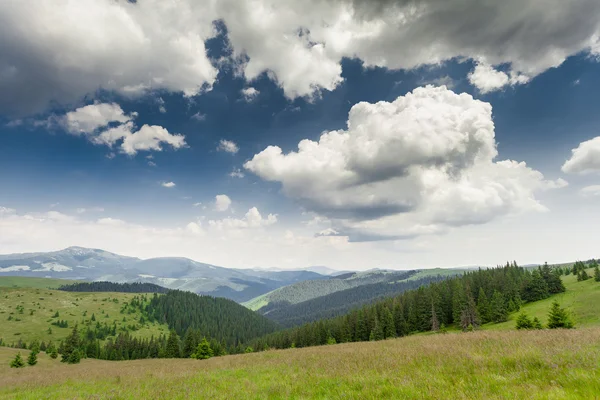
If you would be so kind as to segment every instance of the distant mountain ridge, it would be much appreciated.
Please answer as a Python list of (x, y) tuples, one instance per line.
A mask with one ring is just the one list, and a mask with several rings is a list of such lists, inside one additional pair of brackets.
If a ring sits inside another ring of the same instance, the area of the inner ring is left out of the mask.
[(0, 255), (0, 275), (43, 277), (93, 281), (130, 282), (145, 282), (152, 283), (172, 289), (177, 289), (231, 299), (238, 302), (243, 302), (283, 286), (307, 280), (327, 279), (328, 276), (315, 272), (302, 270), (294, 271), (281, 271), (233, 269), (202, 263), (182, 257), (162, 257), (143, 260), (135, 257), (123, 256), (102, 250), (74, 246), (58, 251)]

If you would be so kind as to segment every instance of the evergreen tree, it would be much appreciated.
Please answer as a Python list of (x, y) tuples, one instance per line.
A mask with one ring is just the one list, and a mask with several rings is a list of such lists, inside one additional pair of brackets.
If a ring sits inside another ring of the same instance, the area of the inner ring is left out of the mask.
[(440, 325), (435, 308), (434, 304), (432, 302), (431, 319), (431, 330), (435, 332), (439, 331), (440, 327)]
[(52, 359), (56, 359), (58, 357), (58, 353), (56, 348), (54, 347), (53, 347), (49, 354)]
[(213, 357), (213, 351), (209, 343), (206, 338), (203, 338), (199, 344), (198, 345), (196, 351), (194, 355), (194, 358), (199, 359), (207, 359)]
[(517, 318), (516, 323), (516, 329), (518, 330), (527, 329), (533, 329), (533, 323), (530, 318), (529, 318), (525, 312), (521, 312)]
[(533, 322), (532, 320), (533, 328), (534, 329), (540, 330), (544, 328), (543, 327), (540, 321), (537, 317), (534, 317)]
[(551, 309), (549, 313), (547, 325), (549, 329), (565, 328), (569, 329), (574, 327), (574, 325), (570, 319), (568, 314), (566, 310), (560, 307), (559, 303), (555, 300), (552, 305)]
[(72, 364), (79, 363), (81, 356), (79, 347), (81, 343), (79, 333), (76, 325), (72, 331), (70, 335), (65, 340), (61, 354), (62, 354), (61, 362), (64, 362)]
[(596, 267), (594, 269), (594, 278), (596, 282), (600, 282), (600, 269), (597, 264)]
[(377, 320), (376, 320), (373, 328), (370, 334), (369, 339), (371, 341), (376, 341), (383, 340), (384, 338), (384, 334), (381, 325), (379, 324)]
[(581, 272), (581, 280), (584, 281), (588, 280), (589, 279), (589, 275), (587, 273), (585, 269), (584, 268)]
[(380, 321), (383, 330), (384, 338), (391, 338), (396, 336), (396, 329), (395, 329), (393, 316), (391, 312), (388, 307), (384, 307), (381, 313), (381, 321)]
[(531, 302), (536, 301), (550, 297), (548, 286), (546, 282), (538, 270), (534, 270), (532, 273), (530, 278), (524, 288), (523, 295), (523, 300)]
[(195, 350), (198, 345), (198, 341), (196, 339), (196, 333), (190, 328), (187, 329), (183, 342), (183, 346), (182, 353), (183, 358), (187, 358), (191, 357)]
[(482, 286), (479, 291), (477, 303), (477, 310), (483, 324), (487, 323), (491, 321), (491, 316), (490, 303)]
[(335, 338), (331, 336), (329, 336), (327, 340), (327, 345), (333, 345), (337, 344), (337, 342)]
[(500, 292), (496, 290), (492, 296), (491, 305), (491, 318), (493, 322), (497, 323), (507, 321), (508, 317), (508, 311), (505, 302), (504, 296)]
[(31, 351), (28, 358), (27, 363), (31, 366), (33, 366), (37, 364), (37, 355), (38, 353), (34, 351)]
[(460, 325), (463, 330), (473, 330), (480, 325), (480, 320), (477, 311), (474, 299), (468, 292), (466, 296), (466, 301), (461, 312), (460, 321)]
[(166, 350), (165, 355), (166, 358), (181, 358), (180, 347), (180, 340), (177, 334), (174, 330), (171, 330), (166, 346)]
[(15, 357), (15, 359), (10, 362), (10, 367), (13, 368), (21, 368), (25, 366), (25, 364), (21, 356), (20, 351)]

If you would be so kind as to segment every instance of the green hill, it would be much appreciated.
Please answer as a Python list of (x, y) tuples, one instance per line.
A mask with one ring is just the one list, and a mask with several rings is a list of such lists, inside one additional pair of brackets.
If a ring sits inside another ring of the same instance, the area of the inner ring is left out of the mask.
[[(131, 307), (126, 307), (132, 299), (141, 295), (130, 293), (105, 293), (101, 292), (89, 293), (66, 292), (62, 291), (27, 287), (15, 288), (0, 288), (0, 336), (6, 344), (17, 343), (20, 339), (28, 343), (35, 339), (47, 342), (51, 340), (56, 342), (63, 339), (71, 332), (71, 328), (76, 324), (82, 327), (87, 325), (106, 324), (112, 327), (116, 322), (117, 332), (128, 330), (135, 330), (135, 335), (141, 337), (157, 336), (168, 333), (168, 326), (164, 324), (145, 322), (140, 324), (141, 310)], [(51, 324), (66, 320), (68, 327), (61, 327)], [(120, 312), (125, 306), (127, 311)]]
[(376, 342), (353, 343), (298, 349), (291, 349), (213, 358), (208, 360), (176, 359), (158, 359), (114, 362), (87, 359), (77, 366), (65, 365), (40, 353), (38, 365), (17, 370), (9, 368), (8, 363), (18, 351), (14, 349), (0, 348), (0, 397), (24, 399), (102, 398), (136, 399), (185, 399), (190, 398), (223, 399), (381, 399), (386, 398), (409, 399), (591, 399), (600, 396), (600, 328), (574, 330), (518, 331), (481, 331), (469, 333), (407, 337)]
[[(496, 324), (487, 324), (483, 326), (484, 329), (505, 330), (515, 328), (515, 321), (520, 312), (524, 310), (531, 318), (536, 317), (545, 324), (550, 306), (555, 299), (565, 308), (570, 312), (575, 323), (576, 327), (585, 327), (600, 326), (600, 283), (595, 282), (593, 278), (585, 281), (578, 282), (576, 276), (571, 275), (561, 277), (566, 288), (566, 292), (554, 295), (549, 298), (531, 303), (525, 304), (520, 311), (509, 315), (509, 321)], [(594, 273), (592, 269), (588, 269), (587, 272), (591, 277)]]
[(12, 276), (2, 276), (0, 279), (0, 288), (11, 287), (24, 287), (46, 289), (56, 289), (63, 285), (73, 284), (82, 281), (61, 279), (45, 278), (26, 277)]

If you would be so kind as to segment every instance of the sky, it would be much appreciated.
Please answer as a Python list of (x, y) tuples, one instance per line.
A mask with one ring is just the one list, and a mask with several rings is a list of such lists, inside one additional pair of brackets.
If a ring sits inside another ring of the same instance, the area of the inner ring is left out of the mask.
[(513, 260), (523, 264), (598, 258), (597, 227), (600, 221), (600, 4), (597, 0), (507, 0), (499, 3), (480, 0), (215, 0), (205, 1), (115, 0), (7, 1), (0, 3), (0, 254), (49, 251), (77, 245), (138, 257), (179, 256), (226, 267), (297, 269), (320, 265), (349, 271), (376, 268), (402, 269), (494, 265)]

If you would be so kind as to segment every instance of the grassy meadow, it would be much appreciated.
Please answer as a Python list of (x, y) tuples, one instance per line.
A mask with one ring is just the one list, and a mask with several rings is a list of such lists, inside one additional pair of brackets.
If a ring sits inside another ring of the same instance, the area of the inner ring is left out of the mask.
[(298, 349), (281, 350), (213, 358), (208, 360), (176, 359), (159, 359), (115, 362), (86, 359), (79, 365), (65, 365), (40, 353), (40, 365), (19, 369), (9, 369), (8, 362), (17, 353), (16, 349), (0, 348), (0, 397), (10, 399), (53, 399), (76, 398), (111, 399), (179, 399), (196, 398), (219, 399), (381, 399), (385, 398), (422, 399), (592, 399), (600, 397), (600, 328), (588, 328), (573, 330), (515, 331), (488, 331), (408, 337), (377, 342), (353, 343)]
[[(78, 324), (80, 328), (84, 328), (87, 323), (94, 325), (98, 322), (112, 326), (115, 321), (118, 329), (135, 324), (139, 329), (131, 333), (137, 336), (144, 337), (157, 336), (163, 333), (168, 333), (168, 326), (146, 322), (143, 326), (138, 322), (142, 314), (138, 311), (121, 313), (121, 309), (125, 303), (129, 302), (136, 294), (124, 293), (84, 293), (68, 292), (32, 287), (0, 287), (0, 336), (7, 344), (16, 343), (20, 339), (28, 343), (35, 339), (48, 342), (50, 340), (57, 342), (66, 337), (71, 332), (73, 325)], [(63, 328), (51, 324), (59, 320), (68, 321), (68, 328)], [(53, 317), (56, 312), (60, 313), (58, 317)], [(94, 314), (96, 322), (91, 321)]]
[[(567, 309), (571, 315), (576, 327), (600, 327), (600, 283), (595, 282), (593, 278), (583, 281), (578, 282), (576, 276), (570, 275), (561, 277), (566, 288), (566, 292), (554, 295), (547, 299), (542, 300), (524, 305), (519, 312), (511, 314), (507, 322), (495, 324), (485, 324), (482, 329), (504, 330), (515, 329), (516, 319), (521, 311), (525, 311), (531, 318), (536, 317), (544, 324), (546, 323), (548, 312), (554, 300), (558, 301), (562, 307)], [(587, 272), (592, 278), (594, 273), (592, 269), (588, 269)]]
[(4, 288), (10, 287), (17, 288), (23, 287), (45, 289), (56, 289), (61, 286), (70, 284), (75, 283), (80, 281), (75, 280), (71, 280), (47, 278), (26, 277), (12, 276), (0, 276), (0, 292)]

